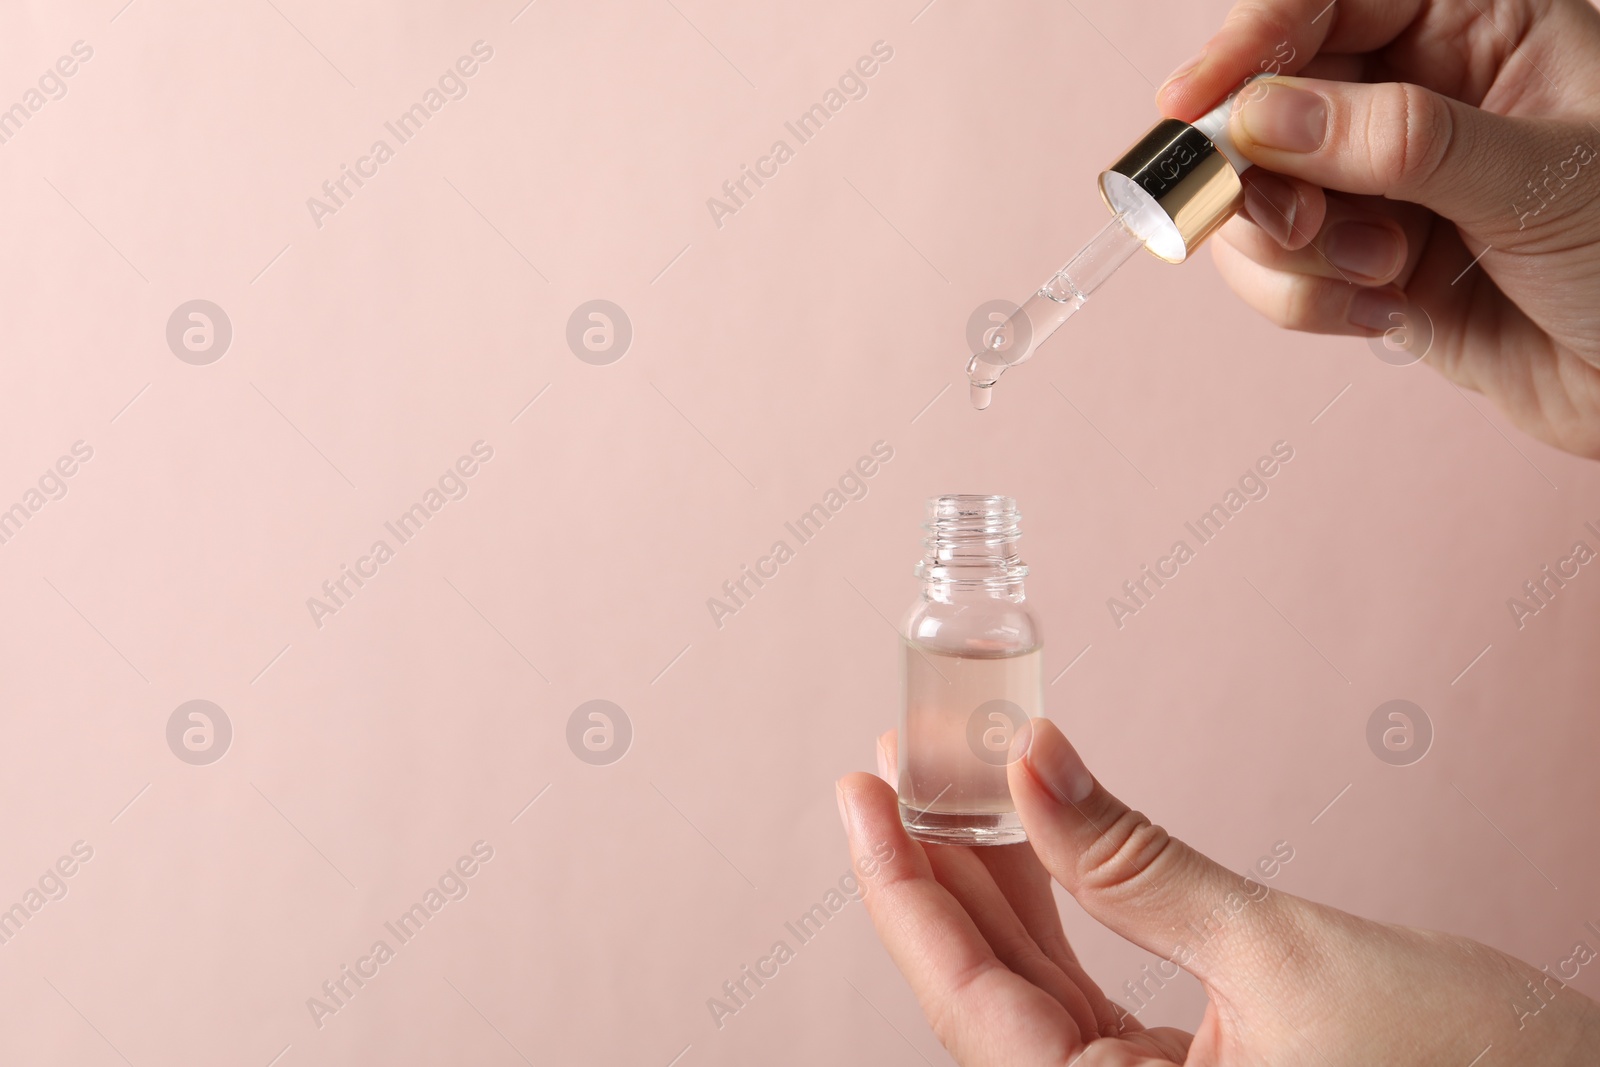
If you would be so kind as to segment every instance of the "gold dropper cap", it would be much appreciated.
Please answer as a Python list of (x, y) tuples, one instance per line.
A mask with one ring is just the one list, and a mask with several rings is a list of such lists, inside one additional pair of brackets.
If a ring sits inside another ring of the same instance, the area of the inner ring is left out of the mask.
[(1159, 121), (1099, 178), (1100, 193), (1112, 212), (1146, 220), (1135, 228), (1150, 252), (1169, 262), (1181, 262), (1243, 205), (1243, 190), (1239, 170), (1209, 136), (1194, 125), (1170, 118)]
[(1252, 163), (1238, 149), (1229, 133), (1231, 116), (1243, 92), (1270, 73), (1254, 75), (1192, 123), (1171, 119), (1160, 120), (1099, 178), (1099, 191), (1109, 207), (1152, 253), (1169, 262), (1182, 262), (1244, 204), (1242, 174)]

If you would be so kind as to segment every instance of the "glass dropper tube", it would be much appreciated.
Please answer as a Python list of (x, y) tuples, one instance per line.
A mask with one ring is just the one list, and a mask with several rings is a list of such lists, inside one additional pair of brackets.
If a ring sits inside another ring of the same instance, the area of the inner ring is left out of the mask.
[(1241, 176), (1252, 164), (1233, 143), (1228, 127), (1238, 96), (1257, 79), (1252, 78), (1191, 124), (1170, 118), (1161, 119), (1098, 178), (1100, 194), (1114, 216), (1090, 242), (1005, 321), (984, 334), (967, 365), (972, 403), (981, 410), (989, 405), (993, 385), (1008, 367), (1025, 361), (1141, 246), (1168, 263), (1180, 263), (1242, 206), (1244, 197)]
[(1113, 216), (1093, 239), (1000, 325), (984, 333), (985, 347), (973, 355), (967, 366), (972, 403), (981, 410), (989, 405), (994, 384), (1008, 367), (1024, 362), (1083, 305), (1087, 298), (1145, 243), (1128, 227), (1124, 213)]

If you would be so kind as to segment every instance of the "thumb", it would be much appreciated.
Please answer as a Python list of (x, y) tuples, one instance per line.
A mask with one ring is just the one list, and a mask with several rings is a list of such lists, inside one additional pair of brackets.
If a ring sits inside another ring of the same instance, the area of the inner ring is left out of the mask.
[(1009, 788), (1031, 843), (1042, 864), (1094, 919), (1127, 939), (1214, 986), (1227, 987), (1226, 973), (1240, 965), (1252, 970), (1286, 952), (1293, 924), (1283, 895), (1270, 892), (1265, 885), (1233, 873), (1174, 838), (1139, 812), (1133, 811), (1098, 784), (1062, 733), (1046, 719), (1036, 718), (1017, 735), (1008, 772)]
[(1377, 195), (1423, 205), (1489, 242), (1525, 229), (1535, 214), (1544, 225), (1581, 208), (1580, 197), (1554, 198), (1557, 211), (1542, 212), (1550, 196), (1534, 184), (1549, 172), (1563, 185), (1595, 157), (1590, 128), (1555, 121), (1507, 117), (1473, 107), (1419, 86), (1405, 83), (1362, 84), (1289, 77), (1264, 78), (1241, 95), (1230, 119), (1230, 133), (1242, 153), (1262, 168), (1346, 193)]

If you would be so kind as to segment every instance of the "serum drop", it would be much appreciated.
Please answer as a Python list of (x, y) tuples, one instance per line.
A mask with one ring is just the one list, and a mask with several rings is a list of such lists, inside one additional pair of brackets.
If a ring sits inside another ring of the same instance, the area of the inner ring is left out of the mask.
[(1020, 517), (1015, 500), (1006, 496), (948, 495), (931, 499), (927, 506), (925, 555), (915, 568), (923, 589), (906, 617), (902, 632), (902, 708), (899, 726), (899, 803), (902, 820), (911, 836), (924, 841), (971, 845), (1008, 844), (1027, 840), (1008, 789), (1006, 770), (1012, 739), (1028, 720), (1043, 713), (1041, 633), (1026, 603), (1023, 580), (1029, 570), (1019, 557)]

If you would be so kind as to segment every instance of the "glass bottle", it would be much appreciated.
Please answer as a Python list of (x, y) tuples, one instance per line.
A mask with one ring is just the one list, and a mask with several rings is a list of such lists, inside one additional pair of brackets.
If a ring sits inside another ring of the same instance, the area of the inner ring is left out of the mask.
[(902, 700), (898, 747), (900, 813), (910, 835), (919, 840), (970, 845), (1005, 844), (1027, 840), (1007, 785), (1006, 770), (1011, 741), (1028, 719), (1043, 714), (1041, 632), (1026, 602), (1022, 579), (1029, 572), (1018, 556), (1020, 517), (1015, 500), (1006, 496), (945, 495), (927, 501), (925, 556), (915, 569), (923, 584), (920, 597), (907, 614), (902, 630)]

